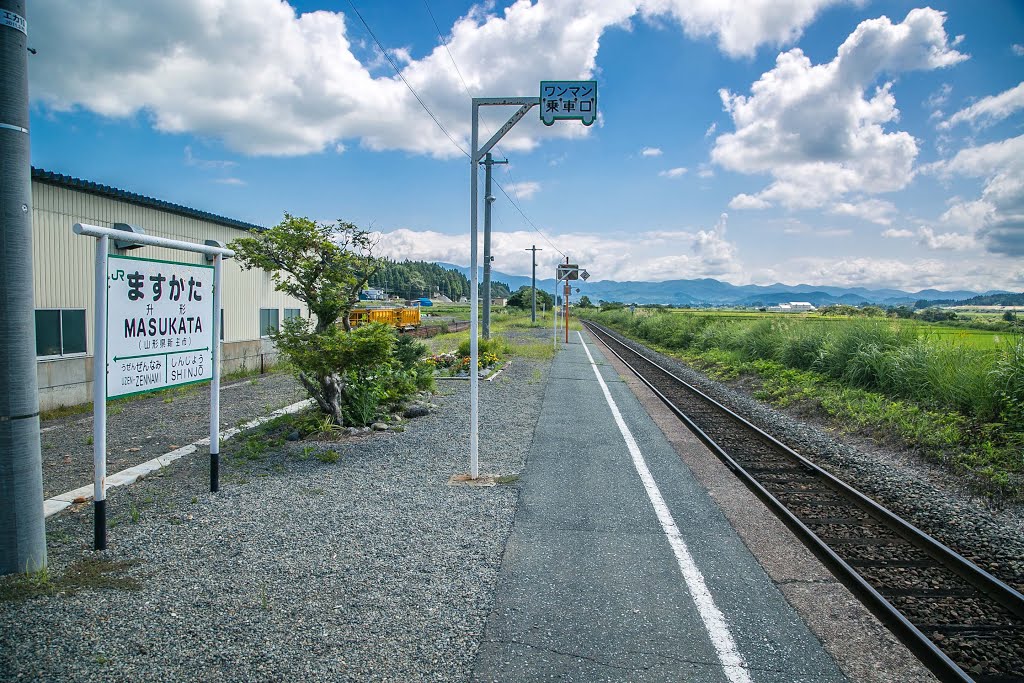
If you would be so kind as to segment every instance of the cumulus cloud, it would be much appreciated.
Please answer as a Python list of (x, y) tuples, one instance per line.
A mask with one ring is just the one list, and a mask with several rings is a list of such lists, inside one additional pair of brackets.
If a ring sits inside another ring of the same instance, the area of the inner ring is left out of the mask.
[(658, 175), (661, 177), (672, 178), (679, 178), (687, 173), (688, 169), (684, 167), (677, 167), (661, 171)]
[(882, 126), (899, 118), (890, 81), (876, 85), (879, 76), (952, 66), (968, 57), (951, 48), (944, 26), (945, 14), (931, 9), (914, 9), (897, 25), (885, 17), (863, 21), (843, 43), (830, 63), (816, 65), (797, 47), (778, 56), (775, 67), (753, 84), (749, 97), (723, 89), (720, 94), (725, 110), (731, 115), (736, 131), (718, 136), (711, 158), (727, 169), (750, 174), (770, 173), (775, 181), (754, 196), (741, 195), (733, 199), (733, 208), (764, 208), (776, 204), (791, 208), (817, 208), (850, 193), (870, 194), (900, 190), (910, 182), (918, 149), (914, 136), (904, 131), (886, 132)]
[(712, 122), (708, 127), (705, 132), (704, 137), (710, 137), (716, 132), (717, 128), (717, 122)]
[(913, 237), (915, 233), (913, 231), (906, 229), (894, 229), (890, 228), (882, 232), (881, 236), (885, 238), (908, 238)]
[(893, 214), (897, 213), (897, 207), (890, 202), (876, 199), (865, 199), (857, 202), (839, 202), (833, 205), (829, 210), (832, 214), (854, 216), (882, 225), (891, 225)]
[(982, 178), (984, 185), (980, 197), (974, 200), (957, 202), (943, 214), (942, 219), (951, 222), (963, 222), (973, 229), (973, 235), (989, 252), (1017, 257), (1024, 256), (1024, 135), (980, 146), (962, 149), (953, 158), (928, 165), (927, 170), (947, 178), (954, 175)]
[(769, 202), (761, 198), (742, 193), (732, 198), (728, 206), (732, 209), (764, 209), (770, 206)]
[(955, 232), (936, 234), (932, 228), (923, 225), (918, 231), (919, 243), (926, 248), (934, 250), (957, 250), (957, 251), (969, 249), (975, 247), (975, 239), (971, 234), (953, 233)]
[(535, 181), (523, 181), (520, 182), (504, 184), (503, 186), (509, 194), (520, 199), (526, 200), (530, 199), (540, 191), (541, 187), (540, 183)]
[[(667, 230), (601, 235), (582, 233), (550, 234), (551, 241), (559, 245), (571, 245), (573, 258), (584, 264), (596, 280), (658, 280), (711, 277), (736, 281), (745, 277), (737, 256), (737, 246), (726, 238), (727, 214), (722, 214), (715, 226), (705, 230)], [(397, 259), (418, 259), (466, 265), (470, 260), (470, 240), (434, 231), (416, 231), (404, 228), (378, 234), (380, 254)], [(537, 243), (537, 233), (525, 231), (496, 231), (492, 233), (492, 252), (495, 256), (494, 268), (504, 273), (528, 275), (531, 269), (531, 256), (522, 246)], [(545, 245), (546, 252), (538, 257), (538, 264), (553, 271), (559, 255)]]
[(641, 150), (641, 155), (645, 157), (652, 157), (661, 156), (663, 153), (660, 148), (652, 147), (646, 147)]
[(1011, 50), (1015, 56), (1024, 56), (1024, 45), (1018, 44), (1014, 44), (1011, 46)]
[(1015, 87), (993, 96), (986, 97), (955, 113), (947, 120), (940, 123), (938, 127), (943, 130), (947, 130), (960, 123), (968, 123), (977, 128), (989, 126), (1006, 118), (1017, 111), (1024, 109), (1024, 81)]
[[(777, 273), (799, 273), (800, 280), (813, 284), (827, 284), (846, 287), (897, 288), (910, 291), (932, 288), (948, 290), (961, 288), (983, 290), (994, 287), (1010, 288), (1013, 278), (1008, 268), (1005, 276), (992, 271), (991, 261), (959, 259), (957, 268), (951, 268), (947, 260), (936, 258), (901, 259), (803, 257), (790, 260)], [(790, 282), (793, 275), (788, 275), (785, 280)], [(760, 273), (759, 280), (768, 274)]]
[(733, 57), (751, 57), (760, 45), (767, 44), (778, 46), (791, 43), (801, 36), (803, 28), (811, 22), (823, 8), (839, 4), (863, 4), (859, 1), (847, 2), (840, 0), (651, 0), (643, 4), (643, 11), (654, 14), (669, 13), (679, 20), (687, 34), (693, 37), (716, 37), (721, 51)]
[[(342, 12), (319, 11), (299, 13), (284, 0), (50, 0), (37, 6), (31, 18), (38, 55), (31, 60), (31, 92), (34, 100), (53, 112), (83, 109), (108, 117), (142, 117), (160, 132), (189, 133), (221, 140), (231, 149), (250, 155), (297, 155), (345, 149), (345, 141), (355, 141), (372, 150), (398, 150), (452, 158), (462, 154), (428, 116), (400, 79), (376, 63), (379, 53), (360, 59), (363, 29), (358, 20)], [(601, 38), (610, 27), (627, 25), (640, 12), (645, 18), (674, 17), (689, 35), (716, 37), (723, 51), (732, 56), (750, 55), (761, 45), (793, 41), (821, 9), (839, 0), (579, 0), (518, 0), (496, 13), (491, 2), (475, 6), (453, 24), (443, 44), (418, 59), (405, 48), (386, 48), (406, 79), (465, 149), (469, 133), (465, 88), (451, 63), (450, 51), (472, 93), (525, 94), (536, 92), (538, 80), (552, 73), (580, 79), (593, 77)], [(503, 149), (530, 150), (547, 137), (583, 137), (589, 129), (572, 125), (545, 127), (529, 116), (503, 140)]]

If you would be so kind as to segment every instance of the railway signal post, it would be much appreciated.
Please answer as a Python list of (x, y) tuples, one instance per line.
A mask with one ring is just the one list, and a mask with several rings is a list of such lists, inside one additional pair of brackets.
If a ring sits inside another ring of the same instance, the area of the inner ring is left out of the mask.
[[(478, 217), (479, 202), (478, 171), (480, 163), (505, 134), (511, 130), (534, 106), (541, 106), (540, 119), (546, 125), (552, 125), (559, 120), (579, 120), (588, 127), (597, 120), (597, 81), (541, 81), (539, 97), (474, 97), (471, 101), (471, 142), (470, 159), (471, 179), (470, 188), (471, 210), (470, 214), (471, 230), (470, 298), (471, 310), (470, 349), (470, 389), (471, 399), (470, 430), (470, 480), (476, 480), (479, 475), (478, 443), (479, 439), (479, 346), (478, 342), (479, 290)], [(483, 106), (518, 106), (519, 108), (497, 132), (481, 146), (479, 138), (479, 109)]]

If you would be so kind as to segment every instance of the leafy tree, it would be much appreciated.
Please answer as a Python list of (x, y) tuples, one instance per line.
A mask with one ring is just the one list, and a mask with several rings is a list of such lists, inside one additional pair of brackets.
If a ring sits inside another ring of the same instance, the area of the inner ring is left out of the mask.
[(580, 297), (578, 304), (578, 308), (594, 308), (594, 305), (586, 294)]
[[(532, 309), (532, 290), (531, 286), (525, 285), (510, 296), (507, 302), (507, 306), (525, 309)], [(536, 289), (536, 297), (538, 308), (543, 306), (550, 310), (552, 303), (552, 295), (542, 290)]]
[(303, 301), (314, 319), (296, 318), (286, 321), (281, 330), (272, 336), (278, 349), (295, 369), (297, 377), (324, 413), (331, 416), (338, 425), (345, 423), (343, 404), (359, 383), (374, 375), (377, 368), (388, 366), (395, 342), (394, 330), (380, 325), (370, 325), (351, 331), (349, 313), (358, 301), (358, 294), (379, 265), (372, 253), (374, 243), (369, 232), (347, 222), (323, 223), (286, 214), (282, 222), (268, 230), (235, 240), (230, 245), (244, 269), (260, 268), (270, 273), (276, 289)]
[(1014, 311), (1008, 310), (1003, 313), (1002, 319), (1007, 322), (1013, 322), (1017, 320), (1017, 317)]

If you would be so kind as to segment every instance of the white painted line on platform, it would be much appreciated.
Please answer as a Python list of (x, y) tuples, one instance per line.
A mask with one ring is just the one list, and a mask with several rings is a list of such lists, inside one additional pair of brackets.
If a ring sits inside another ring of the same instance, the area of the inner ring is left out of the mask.
[[(209, 445), (210, 438), (206, 437), (197, 441), (107, 477), (106, 482), (108, 489), (114, 487), (133, 483), (151, 473), (169, 465), (178, 459), (196, 452), (201, 445)], [(296, 412), (312, 404), (312, 400), (308, 398), (275, 411), (269, 415), (252, 420), (236, 428), (230, 428), (220, 432), (220, 441), (226, 441), (239, 433), (259, 426), (280, 416)], [(73, 501), (80, 499), (92, 499), (94, 486), (89, 484), (48, 499), (44, 500), (44, 516), (49, 517), (69, 507)]]
[(592, 368), (630, 453), (635, 467), (642, 481), (660, 523), (673, 551), (685, 582), (696, 606), (728, 679), (732, 683), (752, 683), (746, 665), (739, 652), (723, 615), (716, 605), (701, 573), (690, 553), (634, 438), (623, 418), (580, 332), (577, 332)]

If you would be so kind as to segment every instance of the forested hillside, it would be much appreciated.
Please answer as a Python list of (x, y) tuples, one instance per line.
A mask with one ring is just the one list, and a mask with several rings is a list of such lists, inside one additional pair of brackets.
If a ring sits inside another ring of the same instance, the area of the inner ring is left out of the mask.
[[(443, 267), (433, 262), (415, 261), (405, 261), (399, 262), (388, 259), (384, 259), (380, 268), (369, 280), (368, 286), (372, 288), (383, 289), (390, 295), (394, 295), (409, 299), (430, 296), (439, 293), (455, 301), (464, 296), (469, 296), (470, 285), (466, 276), (456, 270)], [(508, 286), (501, 282), (492, 281), (492, 297), (506, 297), (510, 294)]]

